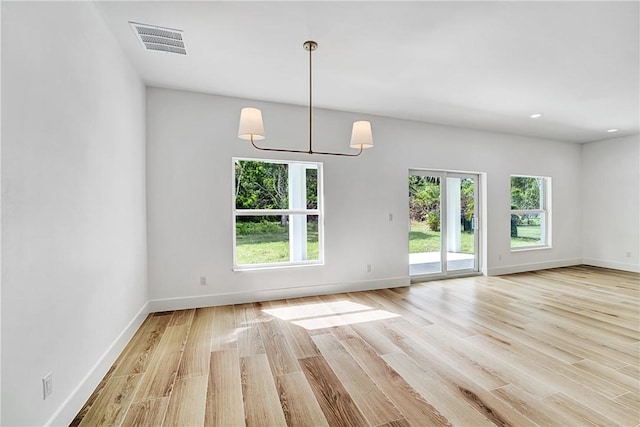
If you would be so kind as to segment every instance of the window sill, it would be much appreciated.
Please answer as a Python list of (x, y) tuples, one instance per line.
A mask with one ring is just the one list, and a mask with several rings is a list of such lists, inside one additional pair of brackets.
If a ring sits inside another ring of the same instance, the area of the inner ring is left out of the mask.
[(313, 267), (324, 266), (324, 263), (319, 261), (311, 261), (313, 262), (295, 263), (269, 264), (252, 265), (242, 266), (236, 266), (231, 269), (235, 272), (242, 272), (259, 271), (270, 270), (285, 269), (305, 267)]
[(553, 247), (549, 245), (540, 245), (538, 246), (529, 246), (523, 247), (511, 248), (510, 251), (511, 253), (522, 252), (530, 251), (541, 250), (551, 249)]

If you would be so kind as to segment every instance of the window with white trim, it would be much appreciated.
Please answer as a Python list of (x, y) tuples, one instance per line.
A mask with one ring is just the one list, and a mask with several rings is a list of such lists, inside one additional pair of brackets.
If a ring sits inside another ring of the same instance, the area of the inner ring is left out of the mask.
[(234, 269), (248, 269), (268, 267), (319, 264), (323, 263), (322, 170), (322, 163), (247, 159), (233, 158), (234, 173), (233, 186), (234, 252)]
[(550, 210), (551, 178), (547, 177), (525, 176), (513, 175), (511, 179), (511, 211), (510, 226), (511, 250), (551, 247), (551, 242), (551, 218)]

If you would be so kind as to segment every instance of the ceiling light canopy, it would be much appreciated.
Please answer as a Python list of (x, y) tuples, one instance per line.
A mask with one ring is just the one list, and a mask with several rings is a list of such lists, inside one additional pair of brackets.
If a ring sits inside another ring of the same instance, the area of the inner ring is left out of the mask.
[(530, 117), (533, 119), (541, 118), (544, 115), (541, 113), (535, 113), (530, 115)]
[(303, 45), (304, 49), (309, 52), (309, 141), (307, 150), (299, 150), (272, 148), (258, 146), (255, 142), (256, 141), (265, 139), (264, 127), (261, 110), (253, 107), (246, 107), (241, 109), (238, 136), (240, 139), (249, 140), (254, 147), (259, 150), (268, 151), (314, 154), (355, 157), (360, 155), (364, 149), (373, 148), (373, 140), (372, 136), (371, 125), (369, 121), (357, 121), (353, 123), (350, 147), (359, 150), (357, 153), (344, 153), (315, 151), (313, 148), (313, 130), (312, 77), (312, 52), (316, 50), (318, 46), (315, 41), (306, 41)]
[(608, 129), (607, 132), (612, 133), (617, 132), (620, 130), (616, 128), (611, 128), (613, 129)]

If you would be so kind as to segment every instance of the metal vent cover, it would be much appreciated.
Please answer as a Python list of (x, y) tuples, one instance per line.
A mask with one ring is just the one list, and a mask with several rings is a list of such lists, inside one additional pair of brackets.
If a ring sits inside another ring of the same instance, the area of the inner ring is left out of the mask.
[(184, 42), (182, 30), (168, 28), (133, 22), (129, 22), (137, 37), (146, 50), (160, 51), (185, 55), (187, 54)]

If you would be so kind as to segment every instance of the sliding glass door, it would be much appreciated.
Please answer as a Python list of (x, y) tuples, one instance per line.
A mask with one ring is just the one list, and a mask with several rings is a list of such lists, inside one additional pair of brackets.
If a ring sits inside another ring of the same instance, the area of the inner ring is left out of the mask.
[(411, 170), (409, 176), (409, 266), (412, 279), (438, 275), (448, 275), (472, 273), (479, 271), (478, 254), (478, 215), (477, 211), (478, 201), (478, 175), (438, 171)]

